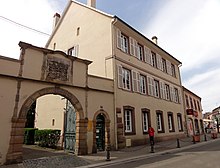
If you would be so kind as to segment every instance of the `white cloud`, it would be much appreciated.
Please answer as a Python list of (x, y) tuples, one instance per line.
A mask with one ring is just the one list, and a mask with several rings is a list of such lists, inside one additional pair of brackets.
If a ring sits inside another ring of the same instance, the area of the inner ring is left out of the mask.
[[(186, 0), (182, 1), (176, 0), (167, 0), (164, 6), (158, 9), (158, 11), (154, 17), (147, 25), (144, 32), (150, 37), (154, 35), (158, 36), (159, 41), (159, 45), (183, 63), (181, 68), (182, 76), (188, 76), (187, 79), (190, 78), (188, 82), (183, 79), (184, 85), (199, 96), (201, 97), (204, 103), (203, 106), (205, 111), (215, 108), (216, 104), (220, 99), (218, 93), (220, 80), (219, 75), (220, 70), (219, 69), (205, 73), (205, 69), (210, 70), (210, 66), (207, 62), (212, 64), (217, 67), (219, 63), (218, 59), (220, 51), (220, 22), (218, 22), (220, 15), (220, 0), (208, 0), (210, 1), (202, 0)], [(190, 74), (186, 73), (190, 72)]]

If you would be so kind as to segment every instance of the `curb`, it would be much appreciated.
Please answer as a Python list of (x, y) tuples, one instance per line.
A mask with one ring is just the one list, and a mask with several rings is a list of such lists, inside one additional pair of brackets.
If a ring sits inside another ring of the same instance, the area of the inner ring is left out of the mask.
[(122, 162), (125, 163), (127, 163), (142, 159), (143, 158), (149, 158), (154, 157), (159, 155), (170, 154), (183, 151), (184, 150), (192, 148), (191, 149), (201, 146), (205, 145), (203, 144), (207, 144), (211, 143), (215, 141), (220, 141), (220, 137), (219, 139), (213, 139), (209, 141), (204, 141), (199, 143), (193, 144), (179, 148), (177, 148), (161, 151), (157, 153), (150, 153), (143, 155), (132, 157), (121, 159), (115, 160), (113, 161), (103, 162), (95, 164), (88, 165), (84, 166), (76, 167), (79, 168), (91, 168), (105, 166), (116, 165)]

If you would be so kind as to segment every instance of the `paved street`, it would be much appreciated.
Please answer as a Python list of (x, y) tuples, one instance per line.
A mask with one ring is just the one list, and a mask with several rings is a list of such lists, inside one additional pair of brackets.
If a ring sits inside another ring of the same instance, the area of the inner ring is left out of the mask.
[(213, 141), (213, 142), (197, 146), (197, 147), (193, 148), (185, 149), (179, 152), (171, 152), (163, 153), (154, 157), (150, 157), (148, 156), (135, 159), (125, 160), (119, 163), (119, 162), (114, 164), (98, 166), (99, 167), (108, 168), (106, 167), (123, 168), (175, 168), (187, 168), (191, 167), (196, 168), (207, 168), (220, 167), (219, 165), (220, 147), (220, 142), (218, 141)]

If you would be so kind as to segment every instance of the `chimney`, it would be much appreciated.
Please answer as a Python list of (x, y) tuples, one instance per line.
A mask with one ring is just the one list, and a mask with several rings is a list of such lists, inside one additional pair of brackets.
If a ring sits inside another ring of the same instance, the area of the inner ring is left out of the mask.
[(91, 7), (96, 8), (96, 0), (87, 0), (87, 5)]
[(60, 14), (56, 13), (55, 13), (53, 17), (54, 18), (53, 21), (53, 30), (55, 28), (60, 18)]
[(154, 37), (153, 35), (152, 40), (156, 45), (158, 45), (158, 38), (155, 36)]

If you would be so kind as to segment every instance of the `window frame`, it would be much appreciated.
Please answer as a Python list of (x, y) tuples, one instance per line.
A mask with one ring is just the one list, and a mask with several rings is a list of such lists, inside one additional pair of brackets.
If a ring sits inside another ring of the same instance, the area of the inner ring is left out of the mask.
[(162, 58), (162, 71), (166, 73), (167, 73), (167, 64), (166, 61), (167, 63), (166, 59)]
[(175, 65), (171, 63), (171, 75), (174, 77), (176, 77), (176, 70)]
[[(136, 135), (135, 124), (135, 108), (130, 106), (124, 106), (123, 108), (124, 116), (123, 114), (124, 118), (124, 133), (125, 137), (127, 135)], [(129, 111), (131, 115), (130, 118), (131, 119), (130, 124), (131, 124), (130, 126), (131, 130), (129, 131), (125, 129), (127, 128), (126, 125), (127, 124), (125, 118), (126, 120), (126, 115), (125, 117), (126, 111)]]
[(141, 109), (142, 113), (142, 126), (143, 134), (148, 134), (148, 126), (151, 125), (150, 114), (150, 110), (146, 108), (142, 108), (144, 109)]
[(185, 94), (185, 97), (186, 107), (190, 108), (188, 107), (190, 107), (189, 104), (189, 96)]
[(142, 45), (139, 43), (137, 43), (137, 57), (139, 60), (144, 62), (145, 61), (144, 56), (144, 49), (143, 45)]
[(179, 92), (178, 88), (175, 88), (174, 86), (174, 102), (179, 103), (180, 103)]
[(183, 127), (182, 118), (182, 114), (181, 113), (177, 113), (177, 123), (179, 132), (183, 132)]
[(124, 90), (132, 91), (131, 90), (131, 71), (130, 70), (123, 67), (122, 68), (122, 86)]
[(129, 40), (128, 36), (127, 36), (123, 33), (121, 33), (120, 39), (121, 39), (120, 43), (121, 41), (120, 47), (121, 45), (121, 50), (126, 53), (129, 53)]
[(168, 120), (168, 128), (169, 132), (175, 132), (175, 127), (174, 122), (173, 113), (172, 112), (168, 112), (167, 114)]
[[(156, 111), (156, 116), (157, 130), (158, 133), (164, 133), (165, 132), (164, 129), (164, 123), (163, 112), (159, 110)], [(160, 130), (158, 126), (162, 127), (160, 128)], [(161, 121), (158, 120), (159, 118), (160, 120)]]
[(171, 100), (170, 87), (168, 84), (165, 84), (165, 99), (169, 101)]
[(153, 95), (157, 98), (160, 98), (160, 84), (158, 80), (154, 79), (154, 86), (155, 92), (154, 90), (155, 95)]
[(140, 93), (146, 95), (147, 93), (147, 80), (146, 82), (147, 79), (145, 75), (140, 74)]

